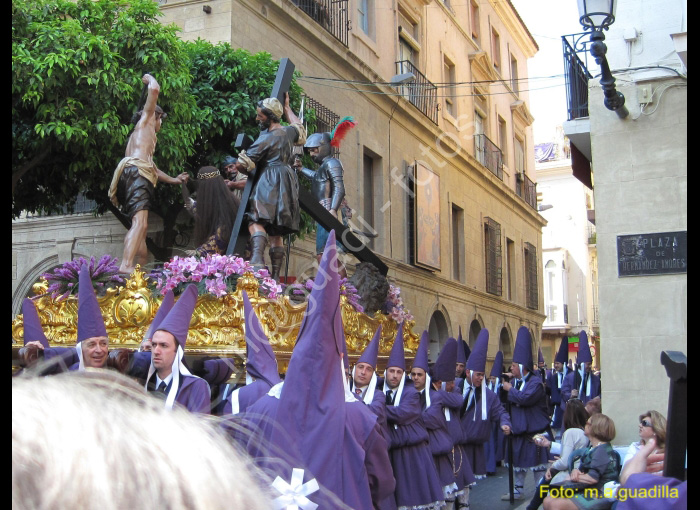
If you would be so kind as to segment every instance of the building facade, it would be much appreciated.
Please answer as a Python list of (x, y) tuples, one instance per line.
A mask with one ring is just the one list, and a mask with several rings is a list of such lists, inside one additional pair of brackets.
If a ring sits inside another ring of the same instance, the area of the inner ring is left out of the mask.
[(599, 366), (600, 340), (598, 327), (597, 256), (593, 191), (574, 178), (567, 146), (562, 136), (559, 141), (536, 146), (539, 209), (548, 222), (543, 231), (543, 254), (542, 261), (545, 319), (542, 336), (542, 349), (546, 364), (550, 367), (564, 336), (570, 338), (569, 358), (575, 361), (577, 352), (577, 339), (581, 331), (586, 331), (594, 356), (593, 365)]
[[(268, 51), (274, 59), (289, 57), (303, 76), (298, 80), (309, 99), (339, 116), (352, 115), (359, 124), (342, 143), (340, 158), (344, 165), (347, 199), (354, 212), (353, 227), (378, 234), (368, 244), (389, 267), (389, 279), (402, 289), (403, 302), (415, 317), (415, 331), (430, 330), (432, 360), (447, 337), (456, 337), (460, 326), (466, 339), (473, 343), (480, 328), (488, 328), (491, 336), (489, 359), (501, 348), (509, 361), (518, 327), (526, 325), (539, 345), (543, 312), (541, 227), (546, 223), (536, 210), (534, 154), (527, 90), (519, 84), (528, 77), (526, 62), (538, 48), (510, 1), (472, 0), (463, 3), (423, 0), (209, 0), (161, 0), (162, 22), (178, 24), (181, 38), (226, 42), (253, 52)], [(313, 239), (294, 244), (290, 266), (291, 275), (313, 274)], [(392, 77), (412, 73), (413, 81), (392, 85)], [(348, 259), (350, 274), (357, 260)]]
[(668, 407), (669, 380), (660, 362), (660, 352), (667, 350), (687, 352), (687, 53), (685, 46), (687, 9), (683, 0), (673, 2), (620, 0), (615, 22), (606, 34), (607, 58), (617, 80), (616, 87), (625, 97), (629, 115), (624, 120), (604, 107), (602, 90), (597, 78), (588, 81), (588, 111), (570, 117), (564, 128), (580, 155), (574, 158), (574, 174), (594, 174), (599, 278), (602, 389), (603, 411), (614, 419), (618, 432), (616, 442), (629, 443), (637, 438), (638, 415), (652, 408), (666, 415)]

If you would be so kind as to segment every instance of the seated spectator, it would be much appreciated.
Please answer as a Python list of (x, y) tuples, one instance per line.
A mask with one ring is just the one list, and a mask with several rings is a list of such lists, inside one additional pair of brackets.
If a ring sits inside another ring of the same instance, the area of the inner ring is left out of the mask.
[[(11, 508), (97, 508), (101, 510), (183, 508), (195, 510), (268, 509), (273, 507), (270, 496), (258, 484), (256, 468), (234, 448), (214, 423), (180, 409), (165, 410), (161, 402), (148, 396), (144, 390), (128, 378), (112, 371), (87, 371), (62, 374), (50, 378), (16, 377), (12, 379), (12, 437)], [(232, 484), (231, 473), (236, 473)]]
[[(553, 448), (549, 451), (560, 451), (560, 456), (547, 470), (537, 487), (527, 510), (536, 510), (542, 503), (547, 489), (539, 488), (553, 481), (557, 482), (556, 474), (567, 475), (569, 457), (573, 451), (583, 448), (589, 445), (589, 440), (584, 431), (585, 426), (589, 416), (582, 402), (577, 399), (573, 399), (568, 402), (563, 419), (564, 431), (559, 449)], [(541, 446), (547, 448), (556, 445), (543, 436), (535, 442)], [(563, 479), (564, 475), (558, 478)]]
[(654, 465), (656, 461), (653, 452), (657, 450), (656, 440), (652, 437), (646, 441), (635, 455), (625, 464), (620, 477), (620, 482), (622, 486), (618, 491), (617, 497), (619, 501), (615, 510), (643, 510), (649, 508), (680, 509), (687, 510), (687, 482), (658, 474), (649, 472), (649, 467)]
[[(567, 478), (557, 485), (551, 485), (549, 494), (544, 501), (544, 510), (565, 510), (610, 508), (612, 502), (604, 497), (603, 485), (607, 482), (613, 480), (617, 480), (619, 471), (619, 458), (610, 443), (614, 438), (616, 433), (614, 422), (604, 414), (596, 414), (588, 419), (585, 428), (585, 434), (591, 443), (586, 449), (573, 451), (569, 460), (569, 467), (580, 456), (580, 467), (571, 469)], [(577, 490), (581, 488), (596, 490)]]

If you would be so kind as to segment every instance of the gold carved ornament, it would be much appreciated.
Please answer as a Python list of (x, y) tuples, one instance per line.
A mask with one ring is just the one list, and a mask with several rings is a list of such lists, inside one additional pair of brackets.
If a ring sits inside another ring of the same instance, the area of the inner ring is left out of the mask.
[[(186, 353), (210, 356), (242, 358), (246, 357), (242, 290), (246, 291), (277, 358), (280, 371), (285, 372), (296, 340), (307, 304), (294, 304), (285, 296), (272, 300), (259, 295), (258, 282), (253, 274), (247, 273), (239, 278), (235, 292), (218, 298), (208, 294), (199, 296), (190, 324), (186, 345)], [(144, 273), (138, 265), (123, 287), (107, 289), (105, 295), (97, 298), (101, 309), (111, 346), (138, 349), (160, 305), (162, 296), (153, 297)], [(386, 363), (399, 325), (389, 316), (378, 312), (372, 317), (358, 311), (341, 295), (342, 316), (349, 358), (352, 362), (359, 357), (381, 324), (382, 330), (379, 351), (378, 368)], [(42, 279), (31, 288), (38, 297), (34, 301), (45, 334), (51, 346), (74, 346), (77, 334), (77, 296), (56, 300), (47, 293), (49, 283)], [(412, 356), (418, 347), (419, 337), (411, 331), (415, 321), (409, 321), (404, 328), (404, 346), (406, 354)], [(23, 318), (20, 313), (12, 323), (13, 349), (23, 346)]]

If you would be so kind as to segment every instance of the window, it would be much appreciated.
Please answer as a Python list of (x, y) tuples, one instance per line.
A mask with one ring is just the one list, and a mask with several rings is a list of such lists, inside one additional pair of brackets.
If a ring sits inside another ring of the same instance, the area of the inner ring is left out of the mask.
[(419, 25), (417, 21), (416, 21), (402, 9), (399, 7), (399, 31), (402, 36), (406, 36), (412, 40), (415, 44), (420, 45)]
[(554, 323), (558, 322), (557, 303), (555, 287), (555, 283), (557, 271), (556, 263), (552, 260), (549, 260), (545, 266), (545, 299), (546, 303), (545, 312), (546, 312), (548, 321)]
[(477, 159), (481, 164), (485, 164), (485, 149), (483, 136), (484, 132), (484, 119), (479, 111), (475, 109), (474, 122), (474, 128), (475, 137), (474, 135), (475, 145), (475, 155)]
[(444, 88), (445, 100), (445, 110), (453, 117), (457, 117), (455, 95), (455, 89), (453, 85), (456, 83), (456, 74), (454, 65), (445, 55), (444, 60), (444, 80), (448, 85)]
[(498, 143), (502, 153), (502, 160), (507, 162), (507, 142), (508, 138), (507, 133), (507, 126), (505, 120), (499, 116), (498, 118), (499, 132), (499, 139)]
[(406, 223), (407, 231), (405, 237), (407, 243), (405, 253), (407, 254), (406, 263), (415, 264), (415, 248), (414, 244), (415, 228), (415, 180), (414, 175), (415, 167), (404, 162), (405, 167), (406, 201)]
[(502, 266), (501, 243), (501, 231), (500, 224), (487, 217), (485, 219), (485, 245), (486, 275), (486, 291), (491, 294), (502, 295)]
[(479, 38), (479, 9), (478, 5), (475, 0), (471, 0), (470, 3), (471, 30), (473, 39), (478, 42)]
[(501, 64), (500, 41), (500, 36), (492, 27), (491, 31), (492, 39), (492, 56), (493, 64), (496, 69), (500, 69)]
[(531, 309), (538, 309), (538, 303), (537, 270), (537, 262), (536, 247), (526, 242), (524, 250), (525, 268), (525, 279), (526, 301), (526, 306)]
[(517, 173), (524, 174), (525, 170), (525, 159), (524, 142), (516, 136), (515, 141), (515, 168)]
[(517, 64), (517, 60), (511, 55), (510, 69), (511, 85), (512, 90), (517, 96), (519, 93), (519, 78)]
[(452, 203), (452, 215), (451, 219), (452, 233), (452, 275), (454, 279), (463, 283), (465, 282), (465, 256), (464, 233), (464, 210)]
[(361, 29), (365, 34), (369, 35), (369, 22), (368, 15), (369, 17), (368, 9), (369, 5), (369, 0), (358, 0), (358, 23)]
[(507, 273), (506, 278), (506, 297), (509, 301), (513, 299), (512, 284), (513, 279), (514, 281), (514, 269), (515, 245), (514, 241), (506, 238), (506, 269)]

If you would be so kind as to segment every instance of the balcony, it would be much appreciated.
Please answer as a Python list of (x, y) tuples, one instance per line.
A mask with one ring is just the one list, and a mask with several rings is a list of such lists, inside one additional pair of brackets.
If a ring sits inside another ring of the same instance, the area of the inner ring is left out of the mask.
[(349, 29), (348, 10), (348, 0), (290, 0), (316, 22), (345, 46), (348, 47), (348, 33)]
[(589, 116), (588, 109), (588, 81), (593, 76), (588, 72), (587, 59), (589, 52), (587, 45), (590, 41), (587, 39), (583, 40), (584, 36), (590, 37), (590, 33), (582, 33), (562, 36), (567, 102), (568, 120), (572, 120)]
[(483, 134), (478, 134), (474, 136), (475, 146), (475, 155), (478, 161), (488, 169), (501, 180), (503, 180), (503, 161), (502, 152), (499, 147)]
[(595, 226), (589, 225), (587, 228), (587, 230), (588, 244), (593, 246), (596, 245), (597, 241), (597, 237), (596, 228)]
[(530, 205), (533, 209), (537, 210), (537, 203), (536, 184), (532, 181), (529, 178), (524, 172), (518, 172), (516, 175), (516, 185), (515, 190), (517, 195)]
[(436, 125), (438, 124), (438, 114), (437, 87), (431, 82), (408, 60), (405, 60), (396, 62), (397, 74), (412, 73), (416, 76), (416, 81), (398, 86), (399, 92), (412, 104), (417, 108)]

